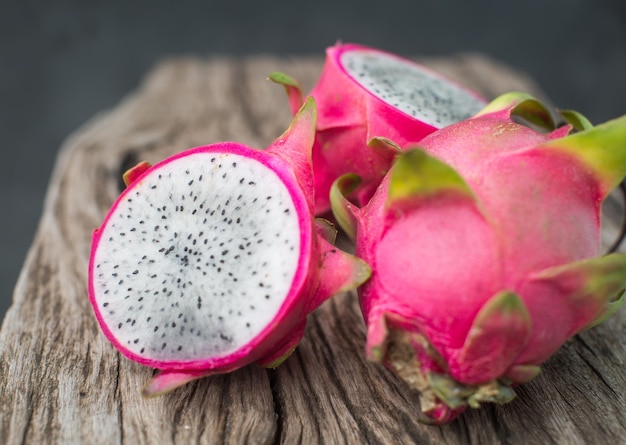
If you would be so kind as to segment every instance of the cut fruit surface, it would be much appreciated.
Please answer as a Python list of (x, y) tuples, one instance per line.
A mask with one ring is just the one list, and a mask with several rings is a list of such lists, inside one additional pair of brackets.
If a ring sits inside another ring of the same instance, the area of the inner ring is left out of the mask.
[(365, 48), (360, 50), (345, 51), (341, 54), (340, 61), (347, 74), (366, 90), (387, 104), (433, 127), (440, 128), (468, 118), (484, 108), (484, 102), (473, 93), (426, 68), (386, 53)]
[(98, 246), (93, 257), (93, 296), (98, 313), (120, 345), (134, 355), (157, 361), (191, 361), (208, 356), (219, 357), (233, 352), (260, 334), (276, 315), (289, 293), (299, 264), (301, 235), (298, 210), (288, 189), (275, 172), (258, 160), (233, 153), (214, 153), (191, 150), (142, 176), (121, 196), (99, 232)]

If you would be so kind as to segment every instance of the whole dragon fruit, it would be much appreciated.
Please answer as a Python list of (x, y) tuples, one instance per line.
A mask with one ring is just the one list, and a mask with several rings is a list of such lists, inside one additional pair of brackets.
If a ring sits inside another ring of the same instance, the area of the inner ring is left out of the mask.
[[(390, 145), (368, 144), (374, 137), (383, 137), (391, 139), (402, 147), (418, 141), (435, 130), (469, 117), (485, 106), (486, 102), (475, 93), (412, 61), (375, 49), (353, 44), (338, 44), (327, 49), (326, 61), (318, 82), (310, 94), (316, 101), (319, 112), (316, 141), (313, 150), (313, 165), (316, 193), (315, 212), (322, 215), (329, 210), (329, 193), (333, 180), (348, 172), (359, 174), (362, 180), (359, 189), (354, 192), (352, 197), (359, 205), (367, 202), (389, 168), (397, 152)], [(285, 86), (293, 113), (301, 107), (302, 93), (298, 82), (283, 73), (271, 73), (270, 79)]]
[(331, 295), (354, 288), (368, 277), (369, 269), (361, 260), (333, 248), (334, 228), (324, 221), (313, 219), (313, 191), (310, 152), (313, 143), (316, 112), (313, 100), (309, 100), (295, 117), (290, 128), (264, 152), (236, 143), (222, 143), (194, 148), (176, 155), (154, 166), (142, 163), (125, 174), (126, 189), (112, 206), (101, 227), (94, 232), (89, 269), (89, 297), (103, 333), (119, 351), (131, 360), (161, 370), (143, 390), (146, 395), (161, 394), (194, 379), (216, 373), (226, 373), (254, 362), (275, 367), (290, 354), (303, 336), (306, 316)]
[[(620, 254), (600, 255), (600, 210), (602, 201), (626, 174), (626, 116), (592, 128), (585, 118), (574, 112), (562, 113), (570, 124), (546, 133), (529, 127), (554, 127), (549, 113), (538, 101), (524, 94), (512, 93), (497, 98), (476, 116), (433, 133), (399, 157), (369, 203), (360, 209), (344, 197), (359, 180), (355, 175), (345, 175), (336, 181), (330, 194), (336, 219), (356, 240), (356, 254), (371, 265), (373, 276), (358, 292), (367, 328), (367, 357), (373, 361), (382, 362), (421, 394), (422, 410), (436, 423), (448, 422), (467, 405), (474, 407), (485, 401), (506, 402), (514, 397), (512, 386), (530, 380), (540, 372), (539, 365), (548, 358), (572, 335), (603, 320), (623, 302), (623, 289), (626, 282), (626, 255)], [(581, 131), (567, 135), (574, 127)]]

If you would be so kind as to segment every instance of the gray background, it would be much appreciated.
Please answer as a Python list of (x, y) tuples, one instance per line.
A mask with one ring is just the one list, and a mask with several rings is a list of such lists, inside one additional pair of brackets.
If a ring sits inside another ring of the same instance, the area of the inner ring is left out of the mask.
[(0, 0), (0, 202), (3, 208), (0, 224), (0, 319), (10, 304), (14, 285), (41, 213), (44, 194), (58, 148), (69, 134), (98, 112), (112, 107), (137, 86), (144, 74), (163, 56), (174, 55), (319, 54), (337, 40), (360, 43), (407, 55), (440, 55), (478, 50), (531, 75), (559, 107), (579, 109), (595, 123), (626, 113), (626, 0), (528, 0), (516, 2), (501, 0), (398, 0), (345, 2), (325, 0), (311, 2), (285, 1), (146, 1), (118, 0), (14, 1)]

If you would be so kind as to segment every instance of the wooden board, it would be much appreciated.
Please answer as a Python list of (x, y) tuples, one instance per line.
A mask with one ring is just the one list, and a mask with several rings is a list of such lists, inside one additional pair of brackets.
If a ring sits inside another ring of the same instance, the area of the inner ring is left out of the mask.
[[(0, 443), (103, 443), (162, 444), (173, 443), (322, 443), (419, 444), (558, 443), (626, 443), (626, 347), (622, 339), (626, 329), (626, 310), (621, 311), (607, 323), (575, 337), (545, 365), (543, 375), (518, 389), (519, 398), (505, 406), (485, 405), (480, 411), (471, 409), (450, 425), (434, 427), (421, 424), (418, 398), (383, 367), (367, 362), (364, 357), (365, 332), (354, 294), (346, 294), (327, 302), (310, 317), (304, 340), (292, 357), (276, 371), (251, 366), (228, 375), (202, 379), (161, 398), (142, 399), (140, 389), (153, 372), (120, 356), (99, 331), (87, 298), (86, 286), (90, 236), (121, 189), (120, 174), (140, 158), (153, 162), (186, 148), (231, 139), (263, 148), (285, 129), (291, 119), (283, 89), (264, 80), (269, 71), (282, 70), (300, 79), (308, 91), (321, 71), (321, 58), (252, 57), (240, 59), (179, 59), (166, 61), (155, 68), (138, 90), (112, 110), (95, 117), (68, 139), (61, 152), (51, 181), (40, 225), (15, 290), (14, 300), (0, 331)], [(523, 90), (542, 96), (530, 79), (478, 54), (425, 60), (425, 62), (483, 92), (489, 98), (509, 90)], [(605, 234), (610, 239), (619, 223), (619, 206), (613, 202)]]

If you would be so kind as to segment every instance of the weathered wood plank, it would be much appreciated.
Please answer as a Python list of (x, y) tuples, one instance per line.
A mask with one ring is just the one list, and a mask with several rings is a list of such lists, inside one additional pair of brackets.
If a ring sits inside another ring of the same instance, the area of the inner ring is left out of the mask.
[[(0, 444), (32, 443), (385, 443), (624, 443), (626, 436), (626, 379), (623, 371), (626, 348), (620, 340), (626, 329), (626, 315), (623, 311), (601, 326), (576, 337), (545, 365), (543, 375), (518, 390), (519, 398), (510, 405), (471, 410), (449, 426), (437, 427), (421, 425), (418, 398), (385, 369), (364, 359), (365, 331), (354, 295), (346, 294), (328, 302), (311, 315), (304, 340), (294, 355), (279, 369), (271, 371), (252, 366), (229, 375), (203, 379), (157, 399), (143, 399), (139, 391), (152, 372), (119, 356), (99, 332), (86, 296), (86, 276), (91, 234), (120, 190), (120, 173), (140, 158), (155, 162), (175, 152), (198, 145), (224, 140), (234, 140), (262, 148), (283, 131), (291, 119), (282, 89), (265, 81), (266, 74), (279, 69), (299, 78), (308, 90), (321, 70), (321, 59), (260, 57), (242, 59), (176, 59), (157, 66), (139, 90), (114, 109), (93, 119), (71, 137), (60, 152), (47, 197), (42, 220), (15, 290), (14, 303), (5, 318), (0, 335)], [(426, 60), (427, 63), (492, 97), (507, 90), (524, 90), (542, 96), (531, 80), (477, 54)], [(605, 235), (609, 241), (619, 225), (619, 203), (612, 201)]]

